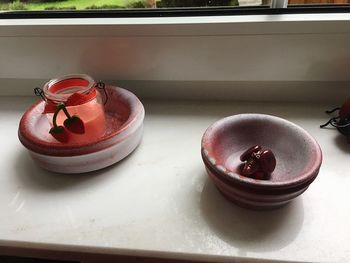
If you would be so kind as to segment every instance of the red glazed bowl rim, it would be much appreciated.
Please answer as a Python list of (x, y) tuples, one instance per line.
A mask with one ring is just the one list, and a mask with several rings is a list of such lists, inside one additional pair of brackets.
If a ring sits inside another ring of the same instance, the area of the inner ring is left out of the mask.
[[(270, 189), (286, 189), (295, 187), (304, 184), (311, 183), (317, 177), (322, 161), (322, 152), (320, 147), (316, 140), (306, 131), (302, 128), (294, 123), (279, 117), (265, 114), (253, 113), (245, 113), (243, 114), (237, 114), (220, 119), (207, 128), (203, 135), (201, 142), (201, 153), (204, 164), (219, 176), (227, 179), (233, 183), (243, 185), (247, 187)], [(219, 127), (225, 123), (234, 121), (243, 118), (265, 118), (285, 123), (297, 130), (310, 142), (314, 150), (313, 160), (315, 160), (310, 169), (296, 177), (289, 180), (277, 182), (266, 180), (260, 180), (244, 176), (228, 170), (222, 165), (216, 163), (215, 158), (211, 157), (207, 149), (209, 144), (208, 139)]]
[(135, 128), (142, 124), (144, 116), (144, 107), (137, 97), (129, 91), (118, 87), (106, 86), (107, 93), (110, 90), (114, 90), (124, 96), (127, 103), (130, 107), (130, 113), (128, 118), (119, 129), (107, 135), (105, 135), (98, 139), (87, 143), (79, 143), (66, 145), (61, 143), (49, 143), (35, 136), (32, 132), (28, 131), (28, 124), (29, 118), (32, 113), (40, 104), (44, 104), (44, 101), (40, 101), (34, 104), (25, 112), (20, 121), (18, 132), (18, 136), (21, 143), (29, 150), (41, 154), (53, 156), (74, 156), (92, 153), (105, 149), (121, 141), (126, 138), (119, 138), (119, 135), (123, 135), (123, 133), (130, 129)]

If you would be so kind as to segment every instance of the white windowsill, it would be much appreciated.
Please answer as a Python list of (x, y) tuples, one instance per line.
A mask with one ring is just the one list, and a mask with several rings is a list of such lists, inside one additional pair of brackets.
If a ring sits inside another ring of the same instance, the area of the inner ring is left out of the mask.
[[(138, 149), (128, 158), (117, 165), (100, 171), (81, 175), (63, 175), (50, 173), (37, 167), (17, 139), (18, 122), (25, 109), (33, 102), (34, 98), (0, 97), (1, 136), (2, 144), (0, 199), (1, 214), (0, 221), (0, 247), (18, 247), (18, 255), (26, 256), (21, 247), (52, 250), (146, 256), (169, 258), (220, 261), (239, 259), (243, 262), (265, 262), (271, 260), (285, 261), (340, 262), (350, 258), (348, 228), (350, 217), (348, 205), (350, 179), (348, 175), (348, 164), (349, 150), (344, 138), (334, 129), (320, 129), (319, 124), (325, 122), (328, 117), (323, 111), (330, 105), (313, 104), (249, 103), (171, 102), (153, 101), (145, 102), (146, 113), (144, 138)], [(207, 178), (200, 154), (200, 139), (206, 128), (215, 121), (225, 116), (246, 112), (256, 112), (277, 115), (294, 122), (304, 128), (317, 139), (323, 151), (324, 159), (319, 176), (304, 194), (282, 209), (266, 212), (255, 212), (239, 208), (226, 201)]]

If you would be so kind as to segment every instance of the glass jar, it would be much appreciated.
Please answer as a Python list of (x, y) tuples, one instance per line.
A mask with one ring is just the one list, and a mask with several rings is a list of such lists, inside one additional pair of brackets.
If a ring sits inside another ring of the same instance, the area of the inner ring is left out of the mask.
[[(52, 129), (59, 126), (67, 137), (65, 140), (61, 140), (50, 131), (54, 139), (66, 143), (88, 143), (102, 137), (106, 131), (106, 120), (103, 102), (100, 92), (97, 89), (97, 84), (90, 76), (83, 74), (76, 75), (69, 75), (54, 79), (51, 80), (44, 85), (43, 91), (46, 102), (44, 112), (47, 116), (51, 125)], [(73, 120), (79, 118), (84, 130), (75, 131), (69, 128), (71, 124), (67, 119)]]

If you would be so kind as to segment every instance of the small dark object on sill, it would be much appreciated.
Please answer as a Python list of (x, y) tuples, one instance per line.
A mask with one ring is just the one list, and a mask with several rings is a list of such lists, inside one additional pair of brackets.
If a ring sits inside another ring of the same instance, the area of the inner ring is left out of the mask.
[(347, 140), (349, 144), (350, 142), (350, 99), (349, 97), (341, 107), (337, 107), (331, 110), (326, 111), (327, 114), (330, 114), (334, 112), (338, 111), (338, 116), (332, 118), (324, 124), (320, 125), (320, 128), (323, 128), (329, 125), (330, 125), (336, 128), (342, 134), (347, 137)]

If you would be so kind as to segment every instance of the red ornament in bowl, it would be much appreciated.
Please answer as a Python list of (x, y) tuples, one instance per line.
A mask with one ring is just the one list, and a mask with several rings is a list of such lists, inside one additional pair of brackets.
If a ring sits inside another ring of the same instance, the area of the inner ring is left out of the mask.
[[(278, 117), (261, 114), (240, 114), (221, 119), (208, 128), (203, 135), (201, 149), (202, 157), (209, 176), (222, 194), (230, 200), (242, 206), (254, 209), (269, 209), (279, 207), (287, 203), (297, 196), (304, 192), (317, 176), (322, 162), (322, 153), (317, 141), (303, 129), (293, 123)], [(265, 149), (271, 149), (275, 157), (275, 168), (268, 178), (263, 180), (246, 176), (242, 172), (244, 165), (240, 159), (241, 155), (248, 149), (256, 144)]]

